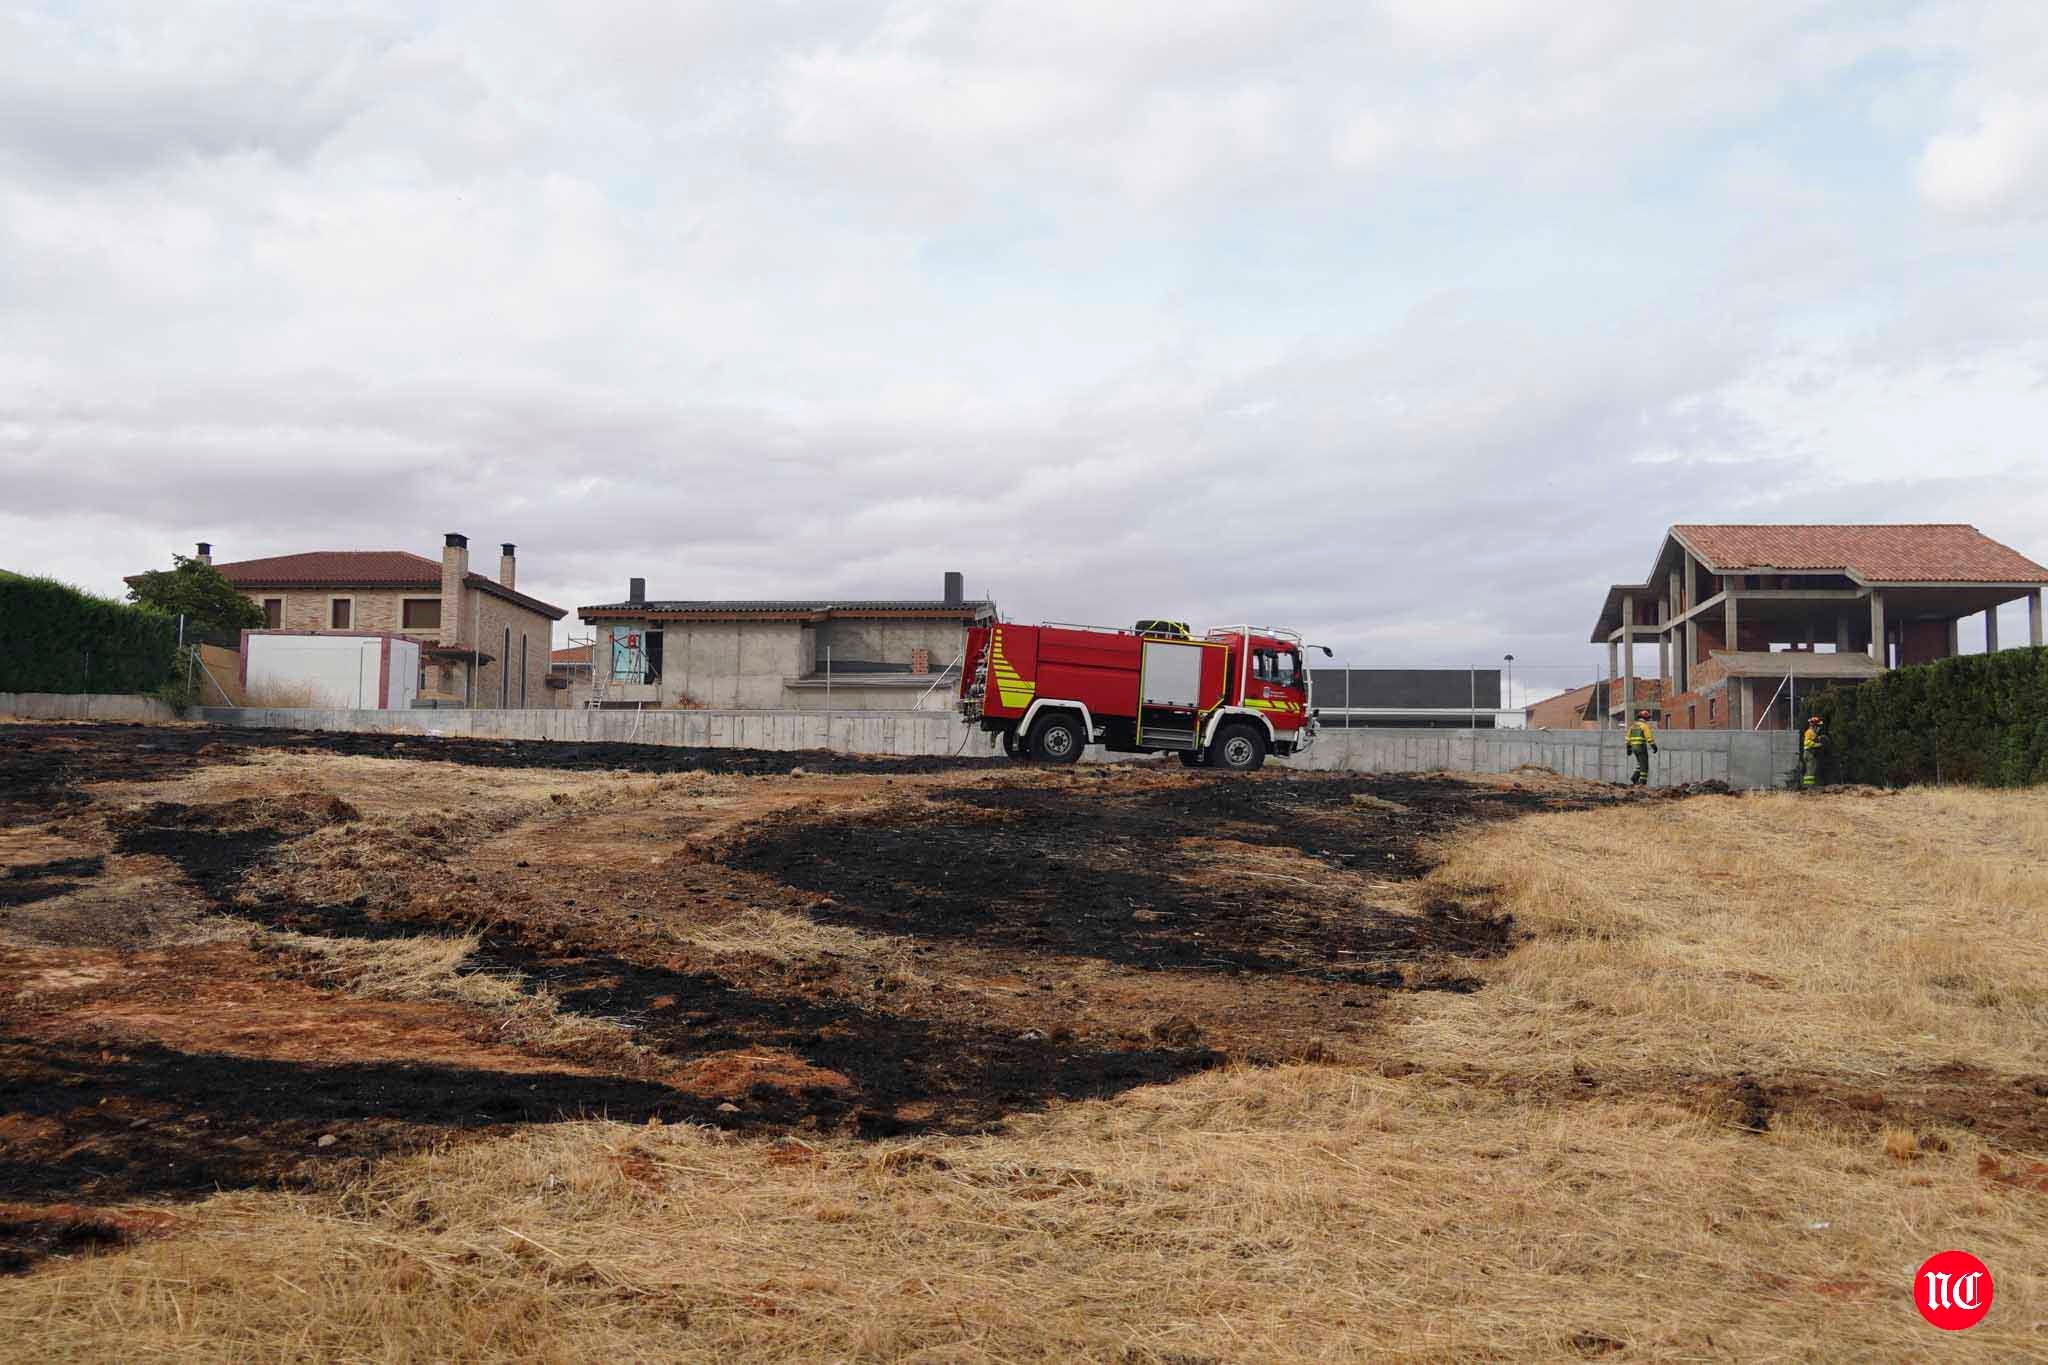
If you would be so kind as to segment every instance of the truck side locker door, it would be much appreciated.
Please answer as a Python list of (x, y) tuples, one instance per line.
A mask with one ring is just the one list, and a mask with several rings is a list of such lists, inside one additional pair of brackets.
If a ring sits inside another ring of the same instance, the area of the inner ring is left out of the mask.
[(1232, 652), (1226, 647), (1203, 647), (1203, 656), (1200, 693), (1200, 710), (1205, 715), (1224, 703), (1228, 688), (1228, 671)]

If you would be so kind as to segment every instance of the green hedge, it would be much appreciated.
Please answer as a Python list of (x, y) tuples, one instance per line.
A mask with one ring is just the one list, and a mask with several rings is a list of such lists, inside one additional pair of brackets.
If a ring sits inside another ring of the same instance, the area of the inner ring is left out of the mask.
[(0, 691), (71, 693), (150, 693), (177, 675), (177, 620), (156, 611), (99, 598), (51, 579), (0, 572)]
[(1812, 712), (1824, 716), (1829, 739), (1822, 767), (1828, 780), (1895, 786), (1921, 782), (1952, 782), (2005, 787), (2048, 783), (2048, 647), (1958, 657), (1897, 669), (1862, 684), (1831, 689), (1818, 697)]

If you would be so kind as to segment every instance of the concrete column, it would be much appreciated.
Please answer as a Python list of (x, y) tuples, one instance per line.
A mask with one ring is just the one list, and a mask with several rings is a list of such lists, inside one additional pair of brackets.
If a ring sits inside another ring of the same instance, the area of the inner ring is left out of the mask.
[(1736, 689), (1736, 698), (1739, 702), (1739, 728), (1745, 732), (1751, 730), (1755, 724), (1754, 708), (1755, 710), (1754, 680), (1746, 678), (1730, 679), (1730, 685)]
[(1622, 695), (1624, 724), (1632, 717), (1635, 707), (1633, 644), (1636, 615), (1636, 599), (1632, 596), (1623, 598), (1622, 635)]
[[(1698, 660), (1697, 618), (1689, 617), (1684, 628), (1682, 658), (1679, 683), (1682, 692), (1691, 690), (1693, 683), (1693, 673)], [(1698, 562), (1687, 550), (1683, 555), (1683, 578), (1682, 611), (1689, 614), (1698, 604)]]
[(1946, 637), (1945, 641), (1946, 657), (1955, 657), (1959, 652), (1959, 619), (1950, 619), (1946, 625)]
[(2043, 645), (2043, 593), (2048, 590), (2038, 590), (2028, 595), (2029, 630), (2030, 646), (2039, 647)]
[[(1671, 679), (1673, 693), (1684, 690), (1683, 681), (1686, 662), (1680, 644), (1681, 639), (1680, 628), (1674, 626), (1669, 633), (1668, 642), (1672, 658)], [(1669, 619), (1674, 621), (1682, 615), (1687, 608), (1684, 597), (1681, 572), (1675, 569), (1670, 573), (1668, 586), (1669, 604)]]
[(1723, 579), (1729, 586), (1725, 587), (1724, 614), (1724, 650), (1731, 652), (1736, 651), (1739, 647), (1739, 624), (1738, 597), (1730, 579)]
[(2000, 649), (1998, 633), (1998, 612), (1995, 606), (1984, 612), (1985, 623), (1986, 653), (1996, 653)]
[(1672, 665), (1670, 618), (1671, 602), (1667, 599), (1660, 604), (1658, 644), (1659, 656), (1659, 677), (1661, 696), (1667, 700), (1675, 694), (1671, 669)]
[(1870, 595), (1870, 621), (1871, 627), (1869, 656), (1879, 668), (1888, 668), (1886, 624), (1882, 591), (1873, 589)]
[(1605, 728), (1610, 724), (1610, 708), (1613, 682), (1618, 676), (1618, 642), (1610, 637), (1607, 648), (1607, 669), (1600, 687), (1597, 702), (1600, 727)]
[(1837, 620), (1836, 643), (1837, 652), (1847, 654), (1850, 650), (1850, 624), (1847, 614), (1842, 614)]

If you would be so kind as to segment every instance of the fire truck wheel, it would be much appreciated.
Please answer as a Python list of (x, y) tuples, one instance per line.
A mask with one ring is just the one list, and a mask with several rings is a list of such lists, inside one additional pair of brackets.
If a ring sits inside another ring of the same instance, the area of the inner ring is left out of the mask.
[(1205, 752), (1198, 750), (1191, 750), (1187, 751), (1180, 751), (1177, 755), (1179, 761), (1184, 767), (1195, 768), (1206, 766), (1207, 756)]
[(1249, 726), (1240, 724), (1225, 726), (1213, 741), (1208, 757), (1208, 765), (1226, 771), (1246, 772), (1255, 770), (1262, 766), (1265, 757), (1266, 747), (1263, 735)]
[(1003, 753), (1009, 758), (1021, 760), (1025, 755), (1025, 748), (1022, 737), (1012, 728), (1001, 732), (1001, 741)]
[(1033, 727), (1029, 745), (1030, 756), (1042, 761), (1068, 763), (1078, 760), (1086, 743), (1078, 717), (1064, 712), (1053, 712), (1042, 717)]

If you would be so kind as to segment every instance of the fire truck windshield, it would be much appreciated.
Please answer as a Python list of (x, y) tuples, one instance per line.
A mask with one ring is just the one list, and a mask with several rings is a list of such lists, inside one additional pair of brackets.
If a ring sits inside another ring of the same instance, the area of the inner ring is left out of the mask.
[(1252, 674), (1255, 680), (1299, 690), (1304, 686), (1299, 653), (1291, 648), (1262, 648), (1255, 649), (1252, 656)]

